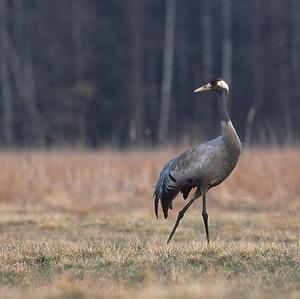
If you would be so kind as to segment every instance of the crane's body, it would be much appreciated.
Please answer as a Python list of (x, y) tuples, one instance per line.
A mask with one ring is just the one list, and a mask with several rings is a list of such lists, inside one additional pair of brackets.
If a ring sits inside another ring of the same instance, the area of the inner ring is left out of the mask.
[(196, 199), (202, 196), (203, 200), (203, 210), (202, 214), (205, 226), (207, 239), (209, 244), (208, 217), (206, 210), (206, 194), (209, 189), (218, 185), (228, 177), (237, 164), (241, 150), (241, 143), (227, 112), (226, 107), (226, 99), (229, 90), (227, 84), (222, 79), (215, 79), (208, 84), (194, 91), (199, 92), (207, 90), (216, 90), (219, 94), (219, 111), (222, 130), (222, 135), (212, 140), (189, 149), (177, 157), (169, 161), (162, 170), (156, 184), (156, 188), (154, 192), (154, 197), (155, 213), (158, 217), (158, 203), (161, 202), (164, 217), (168, 218), (168, 210), (172, 208), (172, 202), (180, 191), (183, 195), (185, 200), (193, 188), (197, 188), (195, 193), (178, 215), (177, 220), (168, 241), (170, 241), (181, 219), (186, 211)]

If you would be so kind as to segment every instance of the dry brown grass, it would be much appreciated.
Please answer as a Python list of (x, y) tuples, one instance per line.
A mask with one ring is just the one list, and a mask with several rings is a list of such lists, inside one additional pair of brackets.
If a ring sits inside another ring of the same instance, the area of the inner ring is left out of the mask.
[[(244, 152), (236, 169), (229, 179), (220, 186), (209, 192), (209, 207), (212, 246), (207, 249), (200, 212), (200, 201), (196, 203), (183, 220), (170, 247), (164, 244), (177, 213), (172, 212), (169, 220), (156, 220), (153, 214), (152, 199), (153, 186), (159, 171), (167, 160), (182, 150), (171, 149), (159, 151), (69, 151), (0, 152), (0, 208), (0, 298), (83, 298), (115, 298), (126, 299), (135, 296), (139, 298), (265, 298), (300, 298), (300, 219), (299, 215), (300, 201), (300, 149), (296, 148), (280, 149), (255, 149)], [(183, 200), (178, 196), (175, 205), (175, 211), (184, 204)]]
[(0, 212), (1, 237), (0, 242), (0, 298), (89, 298), (126, 299), (135, 296), (139, 298), (222, 298), (226, 299), (249, 298), (300, 298), (300, 249), (299, 238), (300, 222), (297, 216), (291, 216), (288, 221), (282, 221), (281, 214), (261, 213), (252, 215), (244, 213), (232, 213), (214, 214), (211, 224), (213, 240), (211, 247), (206, 247), (202, 224), (199, 215), (192, 213), (183, 223), (173, 243), (166, 245), (165, 238), (170, 228), (170, 223), (157, 220), (144, 214), (127, 216), (128, 215), (94, 214), (79, 215), (62, 212), (50, 213), (44, 210), (16, 211)]
[[(155, 181), (159, 172), (166, 161), (181, 151), (170, 149), (161, 151), (130, 151), (126, 152), (108, 151), (72, 151), (0, 152), (0, 159), (1, 170), (0, 177), (0, 202), (10, 203), (45, 204), (45, 206), (81, 212), (100, 210), (114, 211), (127, 210), (139, 208), (148, 210), (152, 203), (151, 198)], [(210, 204), (217, 207), (234, 209), (251, 208), (255, 209), (259, 208), (272, 209), (279, 208), (294, 210), (295, 207), (299, 207), (300, 183), (300, 148), (287, 148), (285, 149), (256, 149), (244, 151), (236, 170), (226, 182), (209, 193)], [(180, 206), (181, 199), (176, 199)]]

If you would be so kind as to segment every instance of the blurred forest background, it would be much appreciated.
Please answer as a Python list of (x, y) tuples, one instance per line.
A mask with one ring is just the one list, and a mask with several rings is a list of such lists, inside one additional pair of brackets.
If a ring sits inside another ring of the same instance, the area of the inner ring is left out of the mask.
[(242, 139), (248, 144), (277, 144), (296, 143), (300, 136), (300, 2), (296, 0), (253, 0), (249, 1), (227, 0), (165, 0), (113, 0), (109, 1), (91, 0), (0, 0), (0, 119), (1, 123), (0, 142), (2, 147), (20, 147), (77, 146), (102, 147), (153, 146), (166, 143), (179, 144), (183, 142), (194, 143), (215, 136), (218, 130), (218, 117), (214, 95), (208, 94), (200, 97), (193, 94), (193, 90), (213, 78), (221, 76), (231, 85), (231, 96), (230, 107), (232, 118)]

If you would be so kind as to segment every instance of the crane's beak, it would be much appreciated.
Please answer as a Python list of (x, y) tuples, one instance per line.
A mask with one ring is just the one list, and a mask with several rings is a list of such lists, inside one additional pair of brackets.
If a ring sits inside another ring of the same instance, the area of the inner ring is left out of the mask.
[(209, 83), (201, 87), (194, 90), (194, 93), (197, 93), (207, 91), (212, 90), (212, 87), (211, 83)]

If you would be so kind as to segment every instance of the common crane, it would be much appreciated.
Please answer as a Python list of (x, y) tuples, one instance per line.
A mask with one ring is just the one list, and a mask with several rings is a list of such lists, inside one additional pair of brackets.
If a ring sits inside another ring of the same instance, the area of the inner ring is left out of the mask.
[(229, 93), (229, 88), (227, 83), (218, 77), (209, 83), (193, 91), (196, 93), (207, 91), (216, 91), (218, 95), (218, 107), (221, 124), (222, 132), (221, 136), (207, 142), (191, 148), (175, 158), (170, 160), (164, 167), (160, 174), (156, 184), (154, 194), (154, 206), (156, 217), (158, 217), (158, 204), (160, 200), (164, 218), (168, 218), (168, 210), (172, 208), (172, 202), (180, 191), (186, 201), (191, 189), (196, 188), (195, 192), (187, 202), (183, 209), (179, 211), (176, 221), (167, 241), (170, 242), (179, 224), (185, 213), (193, 203), (197, 199), (202, 196), (202, 205), (203, 203), (202, 213), (206, 234), (207, 243), (209, 244), (210, 240), (208, 224), (208, 217), (206, 205), (206, 194), (210, 188), (217, 186), (225, 180), (234, 169), (238, 161), (241, 151), (241, 143), (229, 116), (226, 107), (227, 98)]

